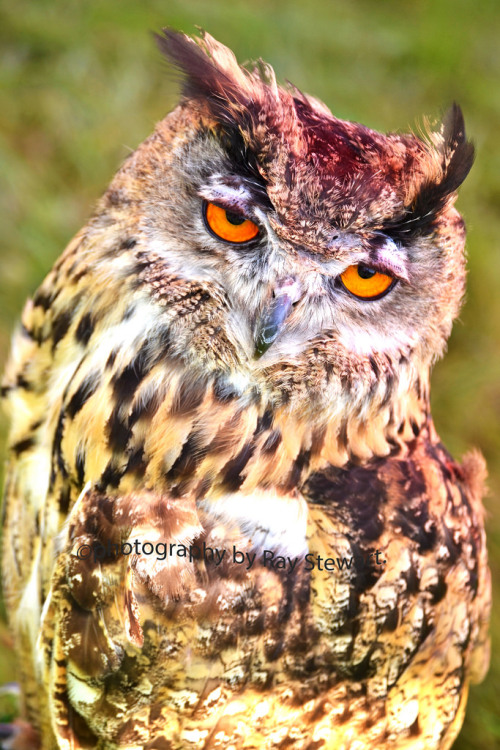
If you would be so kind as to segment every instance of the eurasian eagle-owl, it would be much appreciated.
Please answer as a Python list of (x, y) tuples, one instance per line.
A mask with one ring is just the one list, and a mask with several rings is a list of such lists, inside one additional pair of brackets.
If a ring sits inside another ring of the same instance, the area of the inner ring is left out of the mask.
[(123, 164), (87, 225), (74, 238), (25, 309), (3, 385), (12, 419), (5, 511), (3, 575), (9, 619), (18, 652), (25, 711), (44, 748), (144, 748), (150, 750), (252, 749), (341, 750), (449, 748), (462, 725), (469, 683), (482, 679), (488, 662), (489, 581), (481, 504), (484, 460), (474, 452), (457, 465), (439, 441), (429, 411), (429, 371), (445, 346), (464, 291), (464, 224), (452, 203), (474, 160), (459, 107), (453, 106), (440, 129), (425, 136), (384, 134), (335, 118), (323, 104), (291, 87), (281, 88), (267, 64), (241, 69), (230, 51), (206, 34), (196, 41), (167, 29), (158, 39), (160, 47), (185, 75), (182, 102)]

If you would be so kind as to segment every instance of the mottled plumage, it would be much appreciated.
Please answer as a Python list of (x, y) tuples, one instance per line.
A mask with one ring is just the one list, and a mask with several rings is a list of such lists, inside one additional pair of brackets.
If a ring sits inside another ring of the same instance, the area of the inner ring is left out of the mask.
[[(440, 129), (425, 137), (380, 134), (358, 124), (337, 120), (321, 102), (276, 84), (272, 69), (261, 63), (249, 71), (238, 66), (231, 52), (207, 35), (197, 41), (166, 30), (158, 45), (184, 74), (183, 101), (124, 163), (85, 228), (75, 237), (24, 310), (3, 385), (12, 420), (4, 522), (3, 579), (9, 618), (18, 651), (26, 718), (38, 729), (43, 749), (74, 748), (366, 750), (449, 748), (461, 727), (470, 682), (481, 680), (488, 665), (489, 579), (483, 525), (483, 458), (474, 452), (457, 464), (438, 440), (429, 412), (429, 371), (443, 350), (464, 293), (464, 224), (452, 203), (474, 159), (458, 106), (454, 106)], [(177, 553), (191, 545), (227, 553), (192, 559)], [(230, 238), (244, 230), (257, 235), (243, 242), (225, 240), (213, 220), (226, 222)], [(364, 297), (351, 289), (347, 268), (363, 290), (376, 280), (378, 293)], [(158, 553), (144, 554), (148, 542)]]

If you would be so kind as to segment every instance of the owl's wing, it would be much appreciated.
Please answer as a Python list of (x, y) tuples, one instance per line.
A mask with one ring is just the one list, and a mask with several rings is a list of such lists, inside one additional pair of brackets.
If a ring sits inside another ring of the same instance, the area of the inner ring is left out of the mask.
[(488, 565), (486, 539), (483, 520), (486, 515), (482, 500), (486, 490), (486, 483), (487, 471), (485, 459), (479, 451), (473, 450), (463, 456), (461, 469), (466, 495), (470, 502), (474, 517), (482, 521), (475, 530), (477, 541), (477, 600), (478, 626), (476, 638), (471, 655), (470, 672), (472, 683), (481, 683), (489, 669), (491, 647), (489, 634), (491, 607), (491, 573)]
[[(173, 617), (180, 597), (186, 602), (197, 584), (193, 558), (138, 554), (145, 542), (159, 549), (159, 544), (190, 546), (202, 529), (192, 504), (176, 499), (174, 508), (168, 499), (145, 491), (126, 497), (112, 498), (87, 486), (81, 493), (56, 544), (59, 551), (43, 612), (38, 647), (53, 727), (61, 747), (80, 747), (97, 740), (92, 733), (92, 726), (99, 737), (116, 736), (116, 725), (121, 727), (120, 743), (127, 747), (127, 731), (131, 736), (139, 730), (130, 724), (140, 710), (142, 697), (145, 709), (149, 701), (155, 671), (162, 669), (170, 673), (171, 684), (176, 683), (184, 666), (175, 659), (176, 648), (188, 637), (189, 624), (173, 620), (169, 634), (170, 650), (160, 643), (159, 619)], [(151, 727), (149, 717), (143, 729), (145, 738), (150, 736)], [(147, 632), (147, 647), (143, 648), (145, 628)], [(142, 674), (144, 685), (136, 685)]]
[[(337, 622), (346, 621), (341, 637), (351, 666), (359, 661), (359, 667), (377, 669), (378, 679), (384, 678), (387, 692), (387, 711), (396, 710), (403, 694), (407, 702), (413, 697), (420, 707), (419, 723), (431, 732), (435, 722), (437, 705), (445, 713), (456, 709), (458, 673), (464, 683), (481, 681), (489, 662), (488, 627), (491, 593), (483, 519), (485, 460), (477, 453), (465, 457), (461, 466), (445, 451), (430, 422), (406, 450), (345, 471), (327, 467), (311, 475), (302, 490), (310, 506), (310, 519), (315, 529), (310, 543), (323, 547), (323, 554), (334, 558), (341, 542), (344, 546), (344, 554), (354, 559), (344, 613), (336, 613)], [(312, 587), (321, 594), (322, 589), (313, 581), (319, 574), (312, 571)], [(334, 599), (330, 597), (330, 609), (334, 608)]]

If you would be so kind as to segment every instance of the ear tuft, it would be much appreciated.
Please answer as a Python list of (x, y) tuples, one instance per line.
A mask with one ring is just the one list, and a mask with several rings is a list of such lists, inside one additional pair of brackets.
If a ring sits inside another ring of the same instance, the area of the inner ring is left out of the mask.
[(461, 109), (455, 102), (444, 116), (440, 131), (428, 133), (427, 153), (423, 163), (427, 165), (428, 178), (420, 184), (407, 210), (408, 216), (406, 223), (412, 222), (415, 229), (419, 226), (422, 232), (429, 231), (432, 227), (434, 220), (454, 196), (455, 192), (465, 179), (471, 168), (474, 160), (474, 145), (466, 139), (464, 121)]
[(464, 119), (461, 108), (454, 102), (443, 119), (442, 128), (442, 143), (441, 150), (443, 161), (443, 173), (442, 188), (448, 195), (456, 191), (468, 175), (474, 161), (474, 145), (466, 139)]
[(257, 91), (256, 82), (252, 74), (239, 66), (235, 57), (231, 50), (218, 42), (206, 32), (202, 32), (202, 36), (194, 39), (174, 30), (165, 28), (162, 34), (155, 35), (159, 49), (171, 63), (177, 67), (184, 78), (182, 92), (184, 99), (205, 101), (213, 116), (222, 123), (234, 124), (236, 118), (251, 105)]

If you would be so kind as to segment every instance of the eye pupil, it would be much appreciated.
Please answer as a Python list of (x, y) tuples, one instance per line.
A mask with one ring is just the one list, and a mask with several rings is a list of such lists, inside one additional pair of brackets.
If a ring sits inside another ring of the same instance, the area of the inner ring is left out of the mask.
[(364, 265), (358, 265), (358, 274), (360, 278), (365, 279), (369, 279), (373, 277), (376, 273), (376, 271), (375, 270)]
[(233, 225), (240, 225), (244, 223), (245, 219), (245, 218), (238, 214), (233, 212), (229, 211), (226, 210), (226, 217), (227, 221)]

